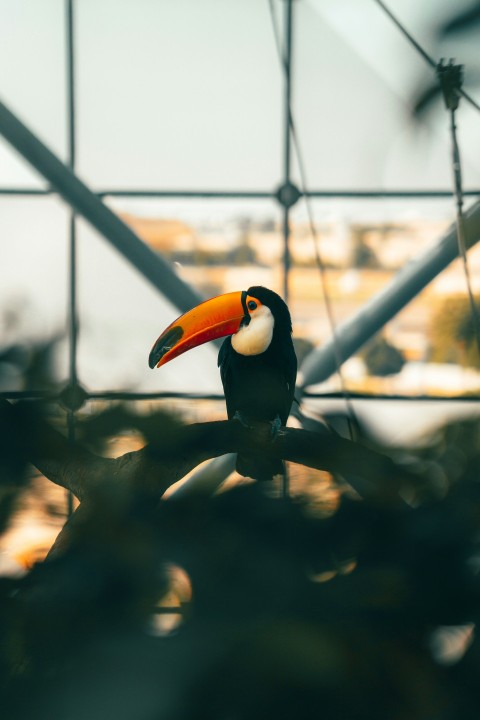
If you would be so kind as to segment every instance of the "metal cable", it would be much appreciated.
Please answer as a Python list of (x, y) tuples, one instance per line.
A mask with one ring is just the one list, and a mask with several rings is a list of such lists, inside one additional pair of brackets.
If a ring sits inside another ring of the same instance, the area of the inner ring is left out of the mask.
[(452, 148), (452, 167), (454, 179), (454, 189), (456, 201), (456, 222), (457, 238), (459, 253), (462, 262), (465, 278), (470, 308), (474, 329), (474, 334), (477, 348), (477, 352), (480, 358), (480, 319), (478, 310), (473, 293), (470, 271), (467, 256), (467, 248), (463, 210), (462, 176), (461, 169), (461, 161), (456, 132), (455, 113), (455, 108), (450, 109)]
[(478, 352), (480, 356), (480, 318), (473, 294), (471, 278), (467, 257), (467, 251), (463, 212), (463, 195), (461, 165), (460, 155), (456, 132), (455, 113), (458, 106), (460, 96), (464, 97), (475, 109), (480, 110), (480, 106), (464, 91), (461, 85), (463, 79), (462, 66), (455, 66), (451, 61), (449, 65), (444, 65), (442, 61), (438, 63), (428, 54), (384, 3), (383, 0), (374, 0), (383, 10), (430, 67), (434, 69), (444, 96), (446, 107), (450, 114), (450, 126), (452, 146), (452, 171), (454, 182), (454, 193), (456, 201), (456, 222), (458, 249), (462, 262), (466, 283), (471, 315), (474, 327), (474, 333)]
[(463, 66), (454, 65), (452, 61), (446, 66), (441, 60), (438, 64), (432, 58), (413, 37), (385, 4), (382, 0), (375, 0), (415, 49), (435, 71), (444, 97), (446, 108), (450, 115), (450, 125), (452, 149), (451, 161), (454, 184), (454, 193), (456, 201), (456, 223), (458, 250), (462, 262), (466, 283), (471, 315), (474, 327), (474, 334), (478, 353), (480, 357), (480, 319), (478, 310), (473, 294), (471, 278), (467, 257), (467, 249), (463, 211), (463, 196), (461, 162), (456, 132), (455, 113), (458, 107), (460, 95), (479, 111), (480, 107), (462, 88), (463, 74)]
[[(290, 103), (288, 109), (289, 126), (300, 176), (300, 189), (305, 202), (307, 212), (309, 228), (314, 247), (316, 264), (320, 274), (323, 299), (331, 332), (336, 360), (336, 371), (339, 377), (342, 395), (344, 397), (349, 419), (349, 429), (352, 440), (356, 435), (355, 428), (360, 427), (341, 367), (342, 361), (332, 304), (327, 283), (327, 270), (320, 253), (318, 236), (315, 226), (311, 201), (307, 188), (306, 167)], [(280, 34), (276, 12), (273, 0), (269, 0), (270, 13), (276, 48), (284, 74), (285, 76), (287, 72), (286, 58), (280, 40)]]
[[(432, 69), (436, 70), (437, 64), (434, 60), (402, 24), (399, 20), (384, 3), (383, 0), (374, 0), (388, 16), (404, 36), (423, 58)], [(480, 104), (478, 103), (467, 93), (462, 89), (458, 90), (463, 98), (464, 97), (476, 110), (480, 111)]]
[[(68, 315), (69, 337), (69, 382), (72, 387), (76, 387), (78, 383), (77, 372), (77, 344), (78, 336), (77, 313), (77, 268), (76, 263), (77, 257), (76, 224), (75, 212), (72, 208), (70, 213), (69, 252), (69, 292)], [(67, 56), (67, 100), (68, 106), (67, 110), (68, 128), (68, 166), (72, 173), (75, 169), (76, 152), (75, 137), (75, 69), (74, 62), (75, 58), (74, 37), (74, 0), (66, 0), (66, 34)], [(76, 442), (76, 416), (75, 411), (72, 407), (67, 414), (68, 439), (72, 450)], [(73, 495), (71, 491), (67, 491), (67, 514), (70, 518), (74, 509)]]

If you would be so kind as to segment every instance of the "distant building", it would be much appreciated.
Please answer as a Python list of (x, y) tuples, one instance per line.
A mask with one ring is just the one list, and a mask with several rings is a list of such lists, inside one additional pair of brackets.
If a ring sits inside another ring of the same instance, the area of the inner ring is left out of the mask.
[(153, 248), (158, 251), (170, 251), (174, 250), (189, 251), (193, 249), (195, 245), (196, 234), (194, 229), (182, 221), (174, 219), (145, 218), (123, 213), (120, 216), (123, 221), (133, 229), (136, 234)]

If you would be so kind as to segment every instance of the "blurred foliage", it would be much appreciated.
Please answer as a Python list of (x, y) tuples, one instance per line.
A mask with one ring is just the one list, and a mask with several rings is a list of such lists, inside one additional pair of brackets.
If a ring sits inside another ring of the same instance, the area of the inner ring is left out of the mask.
[(480, 26), (480, 4), (479, 0), (468, 0), (463, 7), (458, 8), (456, 13), (446, 22), (439, 27), (439, 35), (446, 37), (455, 34), (476, 32)]
[(200, 248), (196, 248), (192, 250), (174, 250), (169, 252), (163, 254), (173, 261), (186, 266), (220, 266), (231, 265), (240, 266), (252, 264), (262, 265), (258, 260), (255, 249), (246, 242), (241, 242), (240, 244), (231, 249), (219, 250), (212, 250)]
[(365, 348), (360, 355), (363, 359), (368, 372), (371, 375), (383, 377), (399, 373), (405, 363), (405, 358), (402, 352), (394, 345), (383, 336), (376, 336)]
[(381, 265), (375, 252), (366, 239), (370, 230), (368, 226), (364, 227), (357, 225), (353, 225), (351, 229), (351, 238), (352, 246), (351, 265), (353, 268), (378, 269)]
[[(470, 93), (471, 88), (479, 87), (480, 79), (480, 69), (477, 62), (478, 30), (480, 23), (480, 0), (463, 0), (463, 2), (452, 3), (452, 14), (440, 23), (436, 18), (432, 26), (433, 35), (434, 51), (431, 57), (440, 58), (445, 55), (445, 41), (449, 42), (456, 41), (456, 55), (462, 63), (467, 59), (472, 59), (467, 68), (467, 81), (468, 87), (464, 88)], [(427, 81), (420, 75), (421, 80), (417, 84), (413, 105), (414, 117), (421, 118), (429, 111), (438, 110), (439, 104), (442, 100), (442, 91), (438, 80), (433, 80), (429, 72)]]
[[(131, 720), (217, 718), (309, 718), (315, 714), (327, 719), (464, 720), (477, 717), (480, 700), (480, 642), (473, 632), (465, 652), (449, 653), (439, 649), (445, 628), (472, 627), (480, 611), (480, 424), (466, 421), (440, 430), (427, 447), (400, 453), (397, 461), (410, 471), (401, 493), (411, 504), (387, 501), (383, 492), (366, 501), (344, 491), (335, 513), (320, 514), (307, 501), (274, 497), (268, 484), (251, 483), (214, 496), (162, 501), (141, 486), (123, 503), (108, 502), (92, 493), (70, 521), (70, 542), (61, 551), (22, 577), (0, 579), (0, 705), (3, 719)], [(22, 436), (34, 434), (44, 421), (40, 405), (31, 403), (15, 414), (19, 424), (12, 428), (8, 412), (1, 417), (1, 490), (23, 487), (27, 460)], [(132, 425), (151, 441), (166, 432), (171, 443), (177, 425), (166, 416), (138, 418), (121, 407), (87, 419), (80, 429), (84, 439), (98, 448), (108, 436)], [(192, 590), (179, 597), (183, 621), (170, 633), (156, 611), (162, 598), (172, 598), (170, 568), (180, 568)], [(357, 467), (358, 474), (368, 479), (369, 467)], [(3, 529), (12, 505), (5, 505)]]
[[(429, 359), (433, 362), (454, 363), (468, 367), (480, 368), (480, 356), (476, 341), (475, 328), (468, 297), (457, 295), (446, 298), (432, 318), (429, 331), (431, 347)], [(480, 296), (475, 296), (475, 303), (480, 309)]]
[[(15, 508), (18, 497), (28, 483), (28, 460), (25, 447), (25, 439), (45, 416), (46, 407), (39, 404), (22, 407), (14, 418), (8, 411), (8, 405), (0, 403), (0, 535), (6, 528), (11, 514)], [(9, 384), (17, 385), (16, 389), (29, 390), (33, 389), (48, 393), (55, 389), (51, 370), (54, 350), (57, 340), (53, 339), (49, 342), (37, 344), (32, 350), (16, 342), (0, 348), (0, 385), (2, 389)], [(9, 321), (13, 326), (18, 320), (13, 313)], [(8, 323), (3, 319), (4, 326)]]

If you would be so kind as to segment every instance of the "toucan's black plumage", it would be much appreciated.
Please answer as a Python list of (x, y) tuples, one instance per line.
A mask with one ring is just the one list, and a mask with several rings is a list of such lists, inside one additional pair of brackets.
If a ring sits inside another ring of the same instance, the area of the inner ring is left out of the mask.
[[(292, 329), (290, 314), (285, 303), (276, 293), (261, 286), (255, 286), (246, 291), (236, 291), (214, 297), (193, 308), (178, 318), (165, 329), (154, 344), (149, 355), (149, 367), (160, 367), (191, 348), (220, 337), (226, 337), (219, 354), (219, 364), (229, 418), (235, 418), (247, 425), (256, 422), (272, 422), (272, 439), (280, 426), (286, 424), (294, 397), (297, 363), (291, 335)], [(237, 470), (242, 474), (258, 479), (268, 479), (283, 471), (283, 463), (263, 455), (253, 454), (249, 457), (239, 456), (237, 462)]]
[[(237, 413), (247, 425), (250, 420), (275, 422), (279, 419), (282, 425), (286, 424), (294, 397), (297, 368), (297, 362), (291, 334), (292, 330), (291, 318), (287, 305), (275, 292), (260, 286), (253, 286), (247, 292), (248, 297), (256, 298), (271, 311), (274, 321), (272, 339), (267, 348), (259, 354), (245, 355), (241, 354), (234, 349), (231, 336), (226, 338), (219, 352), (218, 361), (225, 395), (228, 417), (233, 418)], [(257, 456), (248, 457), (239, 455), (237, 459), (237, 472), (261, 480), (283, 472), (283, 464), (278, 461)]]

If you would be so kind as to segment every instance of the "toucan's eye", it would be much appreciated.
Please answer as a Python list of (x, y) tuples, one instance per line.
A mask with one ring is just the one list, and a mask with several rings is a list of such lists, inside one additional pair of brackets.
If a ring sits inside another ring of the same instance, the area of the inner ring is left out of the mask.
[(254, 301), (252, 300), (248, 302), (248, 309), (253, 311), (253, 310), (257, 308), (257, 303)]

